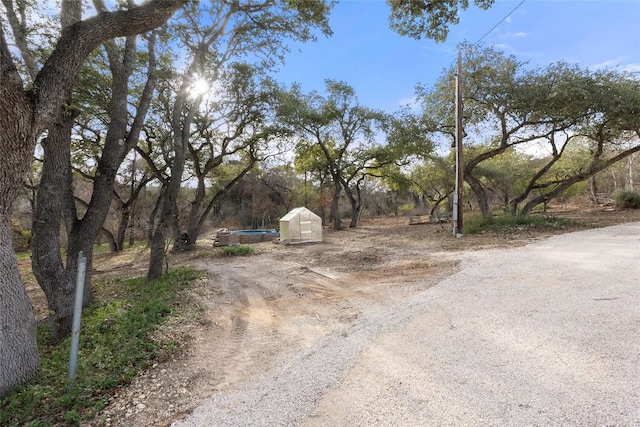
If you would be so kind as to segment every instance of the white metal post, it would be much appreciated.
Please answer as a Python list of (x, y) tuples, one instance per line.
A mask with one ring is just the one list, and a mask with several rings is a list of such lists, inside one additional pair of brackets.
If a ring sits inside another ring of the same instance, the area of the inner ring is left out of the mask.
[(80, 330), (83, 299), (86, 264), (86, 258), (81, 250), (78, 256), (76, 293), (72, 326), (70, 357), (68, 368), (68, 378), (71, 382), (75, 381), (75, 376), (76, 372)]

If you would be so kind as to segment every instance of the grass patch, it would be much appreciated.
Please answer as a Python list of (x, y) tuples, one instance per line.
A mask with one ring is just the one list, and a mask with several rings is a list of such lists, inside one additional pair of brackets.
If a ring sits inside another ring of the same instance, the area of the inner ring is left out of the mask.
[(110, 245), (107, 243), (103, 243), (99, 244), (95, 244), (93, 247), (93, 256), (106, 253), (110, 253), (111, 251)]
[(464, 225), (464, 234), (481, 234), (485, 233), (508, 234), (514, 234), (529, 230), (540, 231), (559, 231), (579, 227), (581, 224), (570, 219), (556, 217), (532, 215), (528, 216), (494, 216), (487, 218), (478, 215), (466, 217)]
[(118, 280), (117, 284), (122, 288), (118, 297), (102, 304), (95, 304), (85, 310), (83, 314), (76, 382), (72, 385), (67, 384), (67, 370), (70, 342), (69, 338), (58, 344), (50, 344), (48, 325), (41, 325), (37, 333), (41, 360), (41, 369), (37, 379), (0, 399), (0, 426), (34, 426), (79, 425), (82, 420), (90, 419), (106, 405), (108, 397), (115, 387), (129, 382), (143, 369), (160, 357), (164, 357), (178, 350), (174, 344), (154, 341), (150, 337), (160, 324), (181, 305), (184, 292), (198, 276), (197, 272), (182, 267), (171, 271), (159, 280), (149, 283), (143, 278)]
[(228, 246), (223, 249), (223, 253), (226, 255), (231, 256), (241, 256), (252, 255), (254, 252), (254, 248), (250, 246)]

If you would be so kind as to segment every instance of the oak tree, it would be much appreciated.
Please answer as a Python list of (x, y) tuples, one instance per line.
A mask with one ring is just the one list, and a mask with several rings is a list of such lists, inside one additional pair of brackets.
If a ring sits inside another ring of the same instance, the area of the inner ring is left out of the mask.
[(167, 116), (170, 134), (172, 158), (170, 178), (163, 183), (162, 200), (152, 221), (150, 243), (151, 248), (148, 279), (161, 277), (165, 263), (166, 240), (177, 237), (177, 202), (185, 169), (189, 143), (195, 119), (204, 99), (205, 91), (194, 93), (194, 88), (199, 79), (207, 80), (209, 87), (215, 86), (226, 65), (233, 61), (239, 61), (248, 57), (256, 61), (265, 69), (280, 61), (287, 50), (285, 40), (311, 41), (315, 39), (315, 28), (327, 35), (331, 33), (328, 25), (327, 16), (334, 3), (328, 0), (309, 2), (275, 2), (268, 0), (252, 0), (244, 2), (195, 2), (185, 9), (183, 15), (173, 28), (176, 36), (188, 59), (183, 71), (176, 73), (175, 86)]
[(27, 59), (24, 63), (30, 74), (27, 78), (19, 72), (18, 62), (11, 51), (9, 33), (18, 46), (25, 45), (26, 34), (21, 26), (10, 25), (21, 3), (10, 0), (3, 0), (5, 19), (0, 19), (0, 127), (0, 151), (2, 162), (0, 169), (0, 262), (4, 274), (0, 279), (0, 394), (5, 394), (15, 386), (31, 378), (39, 366), (37, 351), (34, 314), (20, 278), (17, 262), (11, 244), (11, 216), (13, 203), (21, 188), (23, 180), (30, 168), (35, 145), (45, 131), (56, 132), (56, 122), (65, 112), (64, 106), (79, 69), (89, 54), (104, 41), (117, 37), (144, 33), (166, 22), (184, 2), (180, 0), (152, 0), (130, 9), (99, 13), (88, 19), (81, 19), (82, 1), (63, 0), (61, 4), (62, 31), (53, 50), (41, 65)]

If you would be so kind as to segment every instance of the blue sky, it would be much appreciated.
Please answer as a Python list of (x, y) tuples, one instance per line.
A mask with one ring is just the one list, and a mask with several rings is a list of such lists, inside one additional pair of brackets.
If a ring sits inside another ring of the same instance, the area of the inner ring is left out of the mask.
[[(330, 21), (334, 34), (330, 39), (320, 35), (317, 43), (295, 45), (275, 78), (283, 83), (300, 82), (305, 93), (314, 90), (323, 92), (325, 78), (345, 81), (354, 87), (362, 105), (392, 112), (413, 98), (415, 85), (419, 83), (429, 86), (435, 82), (443, 70), (455, 61), (457, 44), (464, 41), (476, 42), (518, 5), (521, 0), (498, 0), (487, 12), (473, 7), (461, 14), (460, 23), (450, 29), (448, 40), (444, 43), (400, 37), (388, 28), (388, 6), (384, 0), (342, 0), (335, 6)], [(527, 0), (484, 39), (482, 43), (495, 46), (534, 66), (544, 67), (559, 60), (577, 64), (583, 68), (617, 67), (627, 70), (640, 71), (640, 0)]]

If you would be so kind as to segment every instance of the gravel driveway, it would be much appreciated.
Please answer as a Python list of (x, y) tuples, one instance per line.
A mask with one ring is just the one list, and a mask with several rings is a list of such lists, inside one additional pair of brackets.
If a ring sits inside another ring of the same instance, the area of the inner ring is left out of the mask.
[(459, 254), (462, 270), (399, 306), (381, 304), (362, 308), (363, 314), (351, 328), (327, 336), (308, 349), (299, 353), (259, 379), (240, 387), (218, 393), (175, 426), (406, 426), (481, 425), (510, 426), (551, 425), (640, 426), (640, 222), (553, 237), (524, 247)]

